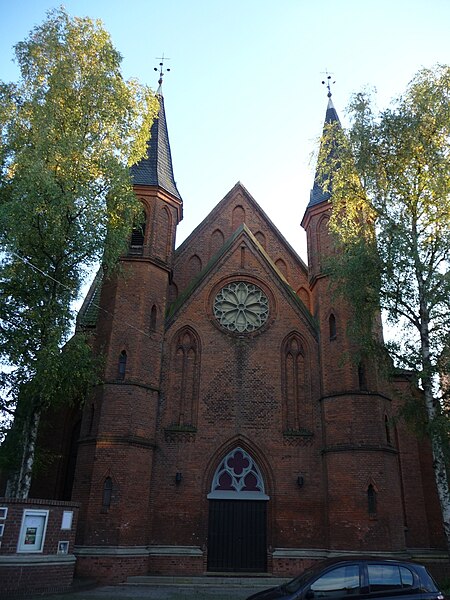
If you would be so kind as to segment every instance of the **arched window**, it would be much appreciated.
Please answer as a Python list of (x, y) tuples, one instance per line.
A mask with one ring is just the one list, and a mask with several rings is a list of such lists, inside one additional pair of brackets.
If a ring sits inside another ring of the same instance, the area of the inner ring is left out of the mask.
[(170, 254), (172, 246), (172, 215), (165, 205), (159, 211), (157, 218), (157, 222), (158, 226), (155, 232), (154, 242), (154, 251), (156, 256), (165, 262)]
[(369, 515), (375, 515), (377, 512), (377, 495), (374, 487), (371, 483), (368, 487), (367, 491), (368, 511)]
[(194, 254), (196, 255), (191, 256), (188, 262), (187, 269), (188, 280), (189, 280), (197, 276), (200, 272), (202, 268), (202, 264), (201, 260), (198, 255)]
[(392, 443), (390, 427), (389, 420), (387, 415), (384, 416), (384, 421), (386, 437), (386, 441), (388, 445), (391, 445)]
[(217, 229), (213, 231), (213, 232), (210, 239), (210, 258), (216, 254), (222, 247), (224, 242), (224, 235), (220, 229)]
[(286, 430), (296, 431), (305, 426), (305, 416), (304, 412), (308, 401), (307, 397), (308, 393), (305, 353), (304, 347), (299, 334), (293, 333), (286, 339), (282, 352), (284, 412), (284, 421)]
[(140, 222), (133, 228), (130, 240), (129, 253), (131, 255), (135, 255), (139, 256), (143, 254), (143, 249), (145, 236), (146, 222), (146, 215), (144, 211), (143, 213)]
[(109, 509), (111, 504), (113, 485), (113, 483), (111, 477), (106, 477), (106, 478), (103, 485), (102, 504), (102, 508), (105, 509)]
[(288, 272), (288, 268), (286, 262), (282, 259), (280, 258), (275, 261), (275, 265), (287, 280), (289, 279)]
[(182, 329), (174, 339), (174, 343), (172, 351), (171, 367), (170, 372), (170, 396), (173, 403), (173, 412), (172, 423), (180, 426), (188, 426), (195, 427), (197, 422), (198, 397), (199, 387), (200, 353), (200, 343), (197, 335), (191, 328), (187, 327)]
[(255, 234), (255, 236), (258, 241), (263, 248), (266, 249), (266, 238), (263, 232), (261, 231), (257, 231)]
[(267, 500), (268, 496), (265, 493), (264, 482), (260, 471), (253, 459), (246, 451), (239, 447), (237, 447), (227, 454), (220, 463), (214, 475), (211, 487), (211, 491), (208, 495), (208, 499), (243, 499), (254, 500), (256, 499)]
[(300, 287), (297, 291), (298, 296), (309, 311), (311, 311), (311, 304), (309, 292), (303, 287)]
[(118, 379), (120, 380), (124, 380), (125, 378), (126, 370), (127, 358), (127, 354), (125, 350), (123, 350), (120, 355), (119, 357), (118, 372)]
[(327, 263), (329, 258), (333, 252), (333, 246), (332, 237), (329, 230), (329, 216), (324, 216), (319, 222), (317, 231), (318, 241), (319, 262), (321, 271), (325, 270), (327, 267)]
[(335, 340), (337, 335), (336, 332), (336, 319), (334, 315), (335, 314), (330, 314), (329, 321), (329, 337), (330, 341), (331, 341)]
[(244, 206), (238, 205), (234, 207), (232, 214), (232, 228), (234, 232), (241, 224), (245, 222), (245, 211), (243, 207)]
[(358, 366), (358, 379), (359, 389), (363, 391), (367, 391), (367, 387), (366, 372), (365, 366), (363, 362), (360, 362)]
[(150, 320), (150, 331), (153, 332), (156, 330), (157, 310), (156, 306), (154, 304), (151, 309)]

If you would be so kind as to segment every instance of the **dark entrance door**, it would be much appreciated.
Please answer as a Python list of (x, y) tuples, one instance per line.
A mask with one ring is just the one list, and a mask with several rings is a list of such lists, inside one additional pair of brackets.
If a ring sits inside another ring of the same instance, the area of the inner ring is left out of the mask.
[(208, 570), (219, 572), (266, 572), (266, 501), (242, 500), (230, 500), (209, 500), (208, 560)]

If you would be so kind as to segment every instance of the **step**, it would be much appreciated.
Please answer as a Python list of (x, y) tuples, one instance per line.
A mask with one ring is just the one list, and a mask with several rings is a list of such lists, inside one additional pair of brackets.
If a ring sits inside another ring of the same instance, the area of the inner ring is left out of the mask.
[(252, 588), (257, 587), (266, 588), (278, 586), (288, 581), (288, 578), (271, 577), (264, 574), (259, 575), (241, 576), (232, 575), (228, 576), (223, 574), (219, 576), (215, 575), (199, 576), (157, 576), (153, 575), (143, 576), (132, 576), (127, 578), (128, 585), (168, 586), (219, 587), (225, 586), (229, 587), (247, 587)]

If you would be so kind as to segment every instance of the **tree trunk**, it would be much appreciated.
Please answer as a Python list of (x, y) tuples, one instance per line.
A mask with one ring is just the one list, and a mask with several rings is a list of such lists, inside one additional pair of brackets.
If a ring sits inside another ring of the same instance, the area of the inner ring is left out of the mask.
[(22, 432), (22, 438), (23, 444), (21, 461), (18, 470), (9, 477), (6, 489), (6, 497), (10, 498), (27, 499), (30, 491), (35, 454), (38, 431), (40, 419), (40, 411), (36, 409), (32, 411), (25, 421)]
[(430, 311), (428, 272), (421, 260), (419, 237), (417, 230), (417, 215), (415, 212), (412, 225), (413, 241), (413, 253), (416, 279), (418, 288), (419, 310), (419, 317), (418, 322), (420, 338), (420, 350), (422, 365), (422, 372), (421, 376), (431, 440), (434, 474), (440, 505), (448, 552), (450, 555), (450, 494), (447, 470), (440, 429), (435, 427), (435, 421), (441, 414), (441, 407), (439, 401), (433, 393), (433, 373), (437, 373), (432, 363), (430, 340)]
[[(433, 458), (433, 465), (436, 483), (441, 509), (445, 536), (446, 536), (448, 551), (450, 555), (450, 493), (446, 465), (445, 458), (439, 432), (435, 431), (431, 425), (431, 439)], [(425, 390), (425, 399), (429, 422), (432, 425), (433, 419), (439, 415), (435, 404), (435, 400), (431, 394)]]
[(433, 466), (438, 495), (443, 519), (444, 532), (446, 537), (448, 551), (450, 555), (450, 492), (445, 457), (443, 449), (443, 441), (440, 436), (440, 430), (434, 427), (434, 422), (436, 418), (440, 416), (441, 410), (438, 400), (434, 397), (433, 390), (433, 383), (431, 375), (433, 371), (430, 358), (429, 329), (428, 313), (425, 307), (422, 305), (421, 314), (421, 348), (423, 375), (422, 376), (422, 382), (428, 419), (430, 426), (430, 431), (433, 459)]

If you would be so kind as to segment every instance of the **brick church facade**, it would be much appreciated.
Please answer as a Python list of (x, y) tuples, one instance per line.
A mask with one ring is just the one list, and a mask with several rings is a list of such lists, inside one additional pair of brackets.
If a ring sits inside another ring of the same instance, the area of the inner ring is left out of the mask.
[[(393, 388), (408, 390), (408, 379), (399, 377), (394, 384), (383, 381), (374, 364), (358, 364), (345, 359), (352, 347), (346, 334), (349, 313), (342, 300), (330, 295), (328, 278), (321, 271), (333, 246), (327, 226), (330, 210), (329, 198), (315, 182), (302, 223), (308, 241), (308, 266), (300, 258), (241, 183), (236, 184), (186, 240), (175, 250), (176, 228), (182, 217), (182, 200), (174, 180), (163, 98), (159, 89), (160, 113), (153, 127), (147, 157), (132, 168), (134, 189), (145, 210), (145, 224), (132, 234), (128, 255), (122, 257), (120, 274), (106, 281), (97, 276), (80, 312), (78, 326), (92, 332), (95, 348), (105, 355), (103, 379), (78, 413), (75, 408), (55, 425), (48, 423), (48, 434), (63, 457), (52, 473), (37, 480), (32, 494), (79, 501), (80, 507), (76, 552), (78, 573), (117, 582), (132, 574), (272, 573), (278, 575), (294, 574), (316, 560), (341, 552), (436, 556), (446, 548), (428, 444), (414, 436), (402, 421), (395, 421), (401, 403)], [(338, 119), (330, 98), (325, 120)]]

